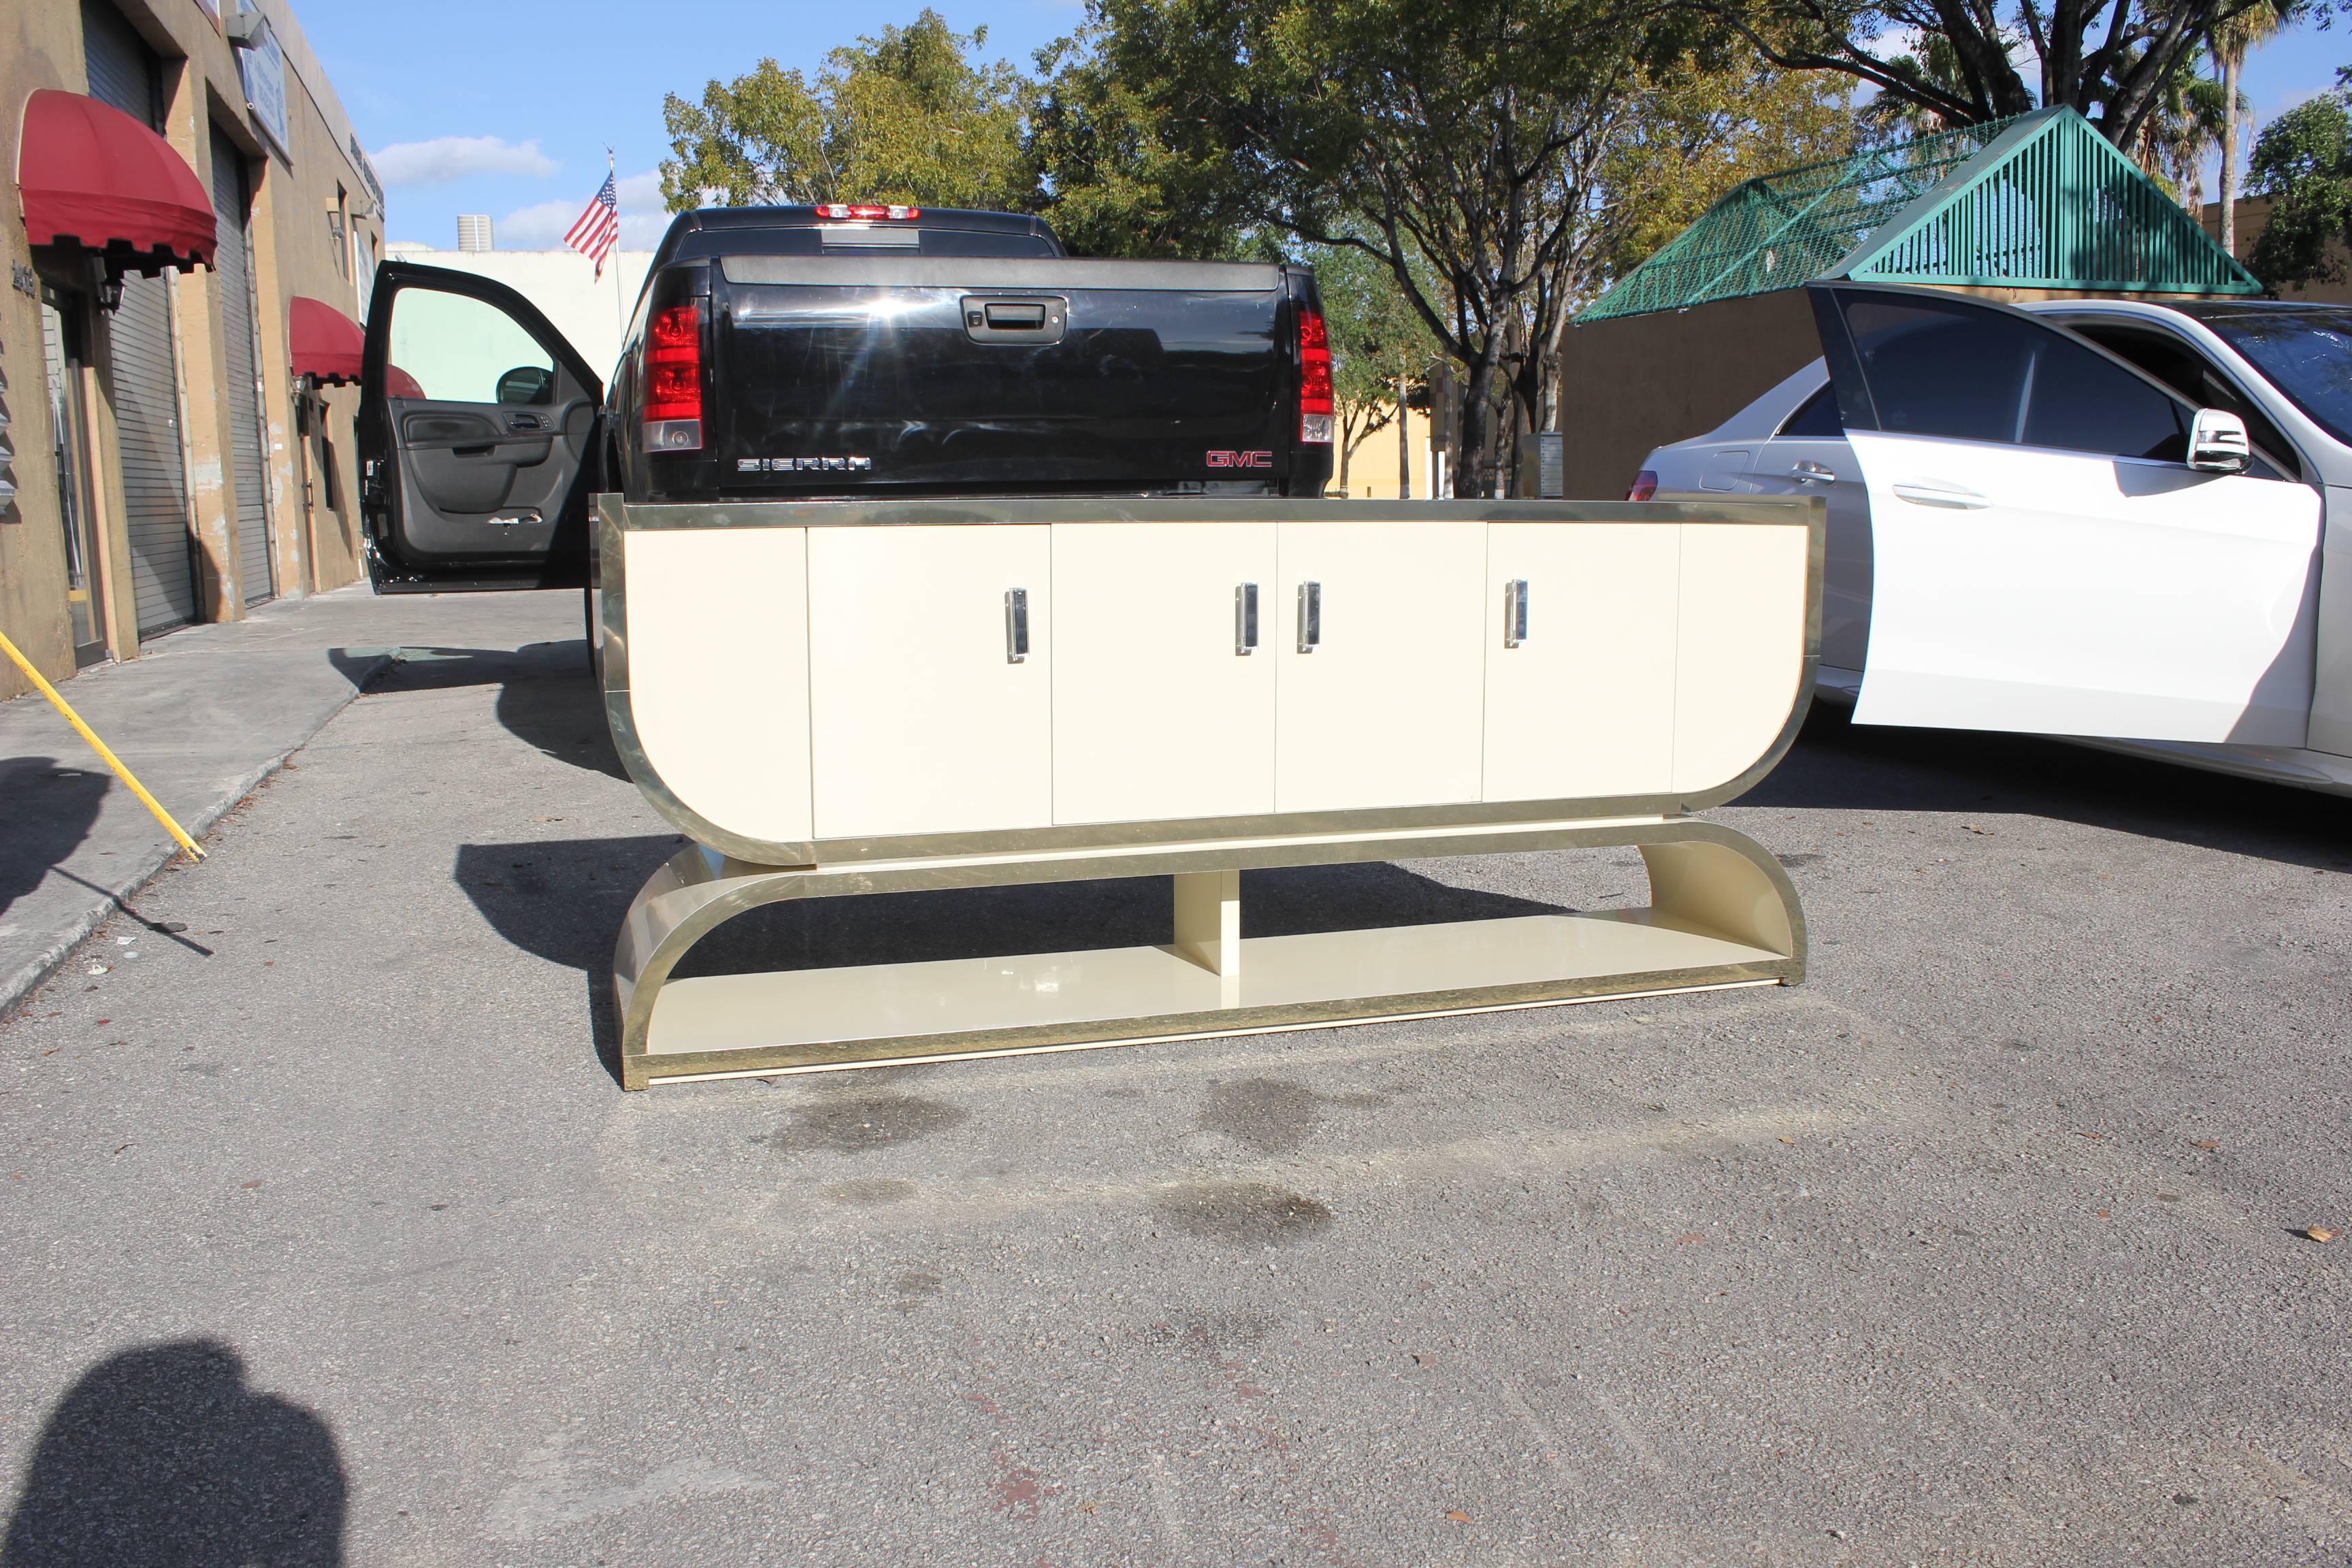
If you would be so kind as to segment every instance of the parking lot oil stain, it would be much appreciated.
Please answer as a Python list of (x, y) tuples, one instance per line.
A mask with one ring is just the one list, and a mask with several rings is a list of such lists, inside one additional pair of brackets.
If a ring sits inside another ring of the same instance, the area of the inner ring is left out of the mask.
[(1296, 1082), (1273, 1078), (1255, 1078), (1210, 1087), (1198, 1122), (1200, 1129), (1231, 1138), (1258, 1155), (1274, 1155), (1297, 1151), (1323, 1122), (1326, 1107), (1382, 1105), (1388, 1097), (1378, 1094), (1324, 1095)]
[(772, 1145), (783, 1152), (823, 1148), (841, 1152), (856, 1153), (893, 1146), (954, 1128), (968, 1120), (971, 1112), (953, 1105), (911, 1096), (870, 1096), (832, 1100), (800, 1108), (793, 1112), (793, 1125), (772, 1135)]
[(1290, 1190), (1261, 1182), (1199, 1183), (1174, 1188), (1159, 1198), (1154, 1205), (1160, 1216), (1186, 1234), (1234, 1245), (1269, 1245), (1297, 1240), (1330, 1223), (1332, 1212), (1322, 1203)]
[(918, 1190), (911, 1181), (876, 1178), (850, 1180), (829, 1184), (822, 1189), (824, 1195), (834, 1202), (845, 1205), (866, 1206), (886, 1205), (903, 1201), (915, 1195)]

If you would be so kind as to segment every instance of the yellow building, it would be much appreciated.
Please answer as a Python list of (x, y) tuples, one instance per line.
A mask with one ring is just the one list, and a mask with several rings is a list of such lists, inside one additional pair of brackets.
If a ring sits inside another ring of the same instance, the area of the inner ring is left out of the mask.
[[(1343, 439), (1334, 444), (1332, 476), (1326, 494), (1358, 499), (1429, 499), (1434, 494), (1429, 482), (1433, 465), (1429, 416), (1425, 411), (1408, 408), (1402, 453), (1393, 403), (1370, 410), (1351, 410), (1344, 423)], [(1401, 464), (1409, 479), (1410, 490), (1401, 494), (1399, 480)], [(1377, 429), (1366, 431), (1372, 419), (1386, 418)]]
[[(103, 659), (134, 658), (144, 642), (192, 622), (241, 619), (255, 604), (349, 584), (363, 571), (352, 430), (357, 337), (383, 234), (383, 192), (286, 0), (11, 0), (0, 37), (0, 214), (10, 285), (0, 296), (0, 438), (10, 449), (0, 484), (0, 626), (53, 680)], [(23, 689), (12, 667), (0, 663), (0, 698)]]

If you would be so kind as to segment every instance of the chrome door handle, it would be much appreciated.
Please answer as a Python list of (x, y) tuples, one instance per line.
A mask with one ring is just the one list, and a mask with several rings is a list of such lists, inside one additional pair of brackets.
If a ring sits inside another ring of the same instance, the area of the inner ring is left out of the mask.
[(1954, 486), (1904, 482), (1898, 482), (1890, 487), (1898, 498), (1919, 505), (1958, 510), (1980, 510), (1991, 505), (1990, 499), (1979, 492)]
[(1512, 580), (1506, 584), (1504, 645), (1507, 648), (1516, 648), (1528, 639), (1528, 584), (1524, 580)]
[(1258, 618), (1259, 593), (1257, 583), (1247, 583), (1236, 586), (1234, 601), (1234, 649), (1236, 656), (1248, 656), (1254, 653), (1259, 642)]
[(1822, 465), (1809, 461), (1800, 461), (1791, 467), (1790, 473), (1799, 483), (1834, 483), (1838, 477), (1835, 471)]
[(1006, 591), (1004, 598), (1007, 663), (1018, 664), (1024, 661), (1029, 652), (1028, 608), (1025, 589), (1014, 588)]
[(1312, 653), (1320, 643), (1320, 585), (1318, 582), (1308, 581), (1300, 583), (1297, 591), (1297, 651), (1303, 654)]

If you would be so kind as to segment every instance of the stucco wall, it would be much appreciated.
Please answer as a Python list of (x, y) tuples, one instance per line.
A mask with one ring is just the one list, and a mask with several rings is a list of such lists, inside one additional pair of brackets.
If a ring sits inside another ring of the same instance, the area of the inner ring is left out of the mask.
[[(2352, 302), (2352, 254), (2339, 238), (2329, 243), (2326, 253), (2345, 274), (2339, 280), (2281, 290), (2280, 299), (2333, 303)], [(2249, 197), (2235, 203), (2234, 253), (2242, 263), (2251, 254), (2254, 243), (2267, 225), (2273, 203), (2267, 197)], [(2200, 215), (2204, 227), (2218, 242), (2220, 230), (2220, 203), (2207, 203)]]
[(1647, 453), (1656, 447), (1709, 430), (1821, 353), (1809, 305), (1801, 289), (1701, 304), (1685, 310), (1613, 319), (1569, 329), (1562, 344), (1559, 429), (1563, 433), (1565, 490), (1570, 498), (1622, 499)]

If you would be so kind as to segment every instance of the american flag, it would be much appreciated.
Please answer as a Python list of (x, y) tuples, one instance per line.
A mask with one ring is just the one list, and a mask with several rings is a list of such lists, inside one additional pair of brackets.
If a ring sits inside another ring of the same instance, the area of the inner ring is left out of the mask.
[(601, 280), (602, 268), (615, 246), (618, 229), (616, 192), (614, 177), (611, 174), (565, 237), (565, 245), (592, 258), (595, 264), (595, 278)]

